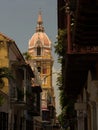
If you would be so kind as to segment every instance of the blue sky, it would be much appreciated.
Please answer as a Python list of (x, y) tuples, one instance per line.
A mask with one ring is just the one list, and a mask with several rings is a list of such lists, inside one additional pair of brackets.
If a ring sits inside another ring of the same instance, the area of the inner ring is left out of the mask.
[(52, 42), (55, 42), (56, 40), (55, 38), (57, 34), (57, 18), (56, 14), (57, 10), (57, 6), (56, 2), (57, 0), (21, 0), (0, 0), (0, 32), (2, 32), (10, 37), (14, 40), (16, 41), (16, 43), (19, 47), (22, 52), (26, 51), (28, 46), (28, 41), (31, 37), (35, 31), (35, 29), (37, 22), (38, 13), (41, 8), (42, 13), (44, 28), (45, 26), (45, 31), (49, 37)]
[[(37, 23), (38, 14), (40, 10), (42, 11), (43, 25), (45, 29), (45, 31), (48, 36), (54, 45), (55, 40), (56, 42), (57, 28), (57, 0), (0, 0), (0, 32), (3, 33), (15, 41), (21, 52), (22, 53), (27, 51), (28, 47), (28, 42), (31, 37), (35, 32), (35, 30)], [(54, 71), (57, 71), (60, 67), (58, 63), (57, 65), (57, 57), (55, 53), (53, 48), (53, 58), (55, 59), (54, 62)], [(56, 101), (58, 98), (58, 91), (56, 86), (54, 82), (53, 84), (55, 87), (55, 91)], [(59, 112), (59, 106), (57, 100), (56, 103), (57, 108), (57, 112)]]

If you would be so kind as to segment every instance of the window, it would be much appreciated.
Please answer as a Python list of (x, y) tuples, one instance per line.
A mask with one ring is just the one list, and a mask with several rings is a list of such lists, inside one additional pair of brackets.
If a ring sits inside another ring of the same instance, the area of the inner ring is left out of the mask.
[(43, 74), (47, 74), (47, 68), (45, 67), (43, 67)]
[(49, 110), (44, 111), (43, 109), (42, 114), (42, 120), (45, 121), (50, 121), (50, 114)]
[(41, 47), (39, 45), (37, 48), (37, 56), (40, 56), (41, 54)]
[(40, 71), (41, 73), (41, 67), (37, 67), (39, 73)]

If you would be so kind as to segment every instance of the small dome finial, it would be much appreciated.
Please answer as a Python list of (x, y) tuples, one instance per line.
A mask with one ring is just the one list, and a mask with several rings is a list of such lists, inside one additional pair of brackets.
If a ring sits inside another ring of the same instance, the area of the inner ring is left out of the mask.
[(44, 31), (44, 27), (42, 26), (43, 22), (42, 18), (41, 9), (40, 10), (38, 16), (37, 24), (36, 31), (39, 32), (43, 32)]
[(38, 21), (37, 22), (38, 24), (42, 24), (43, 23), (42, 18), (41, 9), (40, 9), (38, 17)]

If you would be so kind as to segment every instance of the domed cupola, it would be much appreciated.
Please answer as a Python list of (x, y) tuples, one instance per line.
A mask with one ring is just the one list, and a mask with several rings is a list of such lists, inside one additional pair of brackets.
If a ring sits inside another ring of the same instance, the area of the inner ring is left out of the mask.
[(40, 11), (39, 13), (37, 22), (36, 31), (29, 41), (29, 49), (28, 47), (30, 54), (32, 51), (32, 54), (34, 54), (33, 51), (34, 52), (38, 49), (36, 48), (41, 48), (41, 54), (44, 55), (44, 51), (45, 51), (49, 52), (51, 49), (51, 42), (48, 37), (44, 30), (42, 16)]

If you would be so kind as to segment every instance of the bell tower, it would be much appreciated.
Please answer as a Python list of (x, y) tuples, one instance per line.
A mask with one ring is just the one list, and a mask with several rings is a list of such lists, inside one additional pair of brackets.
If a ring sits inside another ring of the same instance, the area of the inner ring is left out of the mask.
[[(50, 123), (52, 118), (54, 118), (53, 111), (55, 111), (55, 103), (54, 90), (52, 84), (52, 74), (53, 60), (51, 52), (52, 52), (52, 44), (50, 40), (45, 32), (43, 25), (42, 15), (41, 12), (39, 12), (38, 17), (36, 29), (36, 31), (33, 35), (29, 41), (29, 46), (28, 51), (31, 57), (31, 60), (36, 66), (41, 79), (42, 85), (42, 97), (41, 101), (42, 100), (41, 104), (42, 114), (42, 118), (43, 122), (46, 121)], [(52, 106), (52, 110), (51, 108)]]

